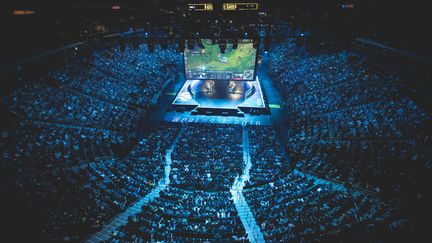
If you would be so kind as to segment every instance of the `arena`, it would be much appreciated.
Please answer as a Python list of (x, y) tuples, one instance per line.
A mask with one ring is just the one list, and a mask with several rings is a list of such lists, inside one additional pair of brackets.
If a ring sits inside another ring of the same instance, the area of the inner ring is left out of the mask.
[[(39, 0), (35, 4), (9, 3), (0, 9), (8, 14), (0, 18), (10, 24), (2, 49), (0, 76), (1, 88), (0, 124), (2, 217), (5, 224), (0, 239), (6, 242), (355, 242), (428, 242), (431, 170), (431, 95), (428, 85), (431, 78), (432, 54), (412, 36), (397, 44), (405, 32), (392, 35), (384, 34), (385, 23), (394, 24), (396, 12), (413, 10), (392, 4), (390, 13), (377, 17), (374, 12), (391, 5), (386, 1), (377, 1), (374, 6), (358, 1), (331, 1), (314, 5), (316, 1), (294, 2), (285, 5), (280, 1), (174, 1), (139, 3), (132, 1), (68, 2), (55, 14), (48, 11), (57, 6), (49, 1)], [(373, 26), (376, 39), (364, 35)], [(384, 25), (370, 25), (367, 16)], [(418, 13), (423, 24), (429, 19)]]

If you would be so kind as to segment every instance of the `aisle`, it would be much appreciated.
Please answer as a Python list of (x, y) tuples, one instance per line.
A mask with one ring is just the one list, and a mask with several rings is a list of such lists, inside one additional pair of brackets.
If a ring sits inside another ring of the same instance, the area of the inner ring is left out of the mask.
[(173, 150), (180, 136), (184, 130), (184, 128), (182, 128), (174, 140), (169, 149), (167, 149), (165, 157), (164, 176), (165, 177), (161, 178), (156, 187), (148, 194), (136, 202), (131, 206), (123, 212), (119, 214), (112, 220), (106, 224), (104, 226), (101, 231), (95, 233), (90, 236), (85, 242), (95, 242), (108, 241), (112, 234), (114, 232), (121, 226), (127, 224), (128, 220), (128, 217), (136, 214), (141, 212), (142, 206), (158, 197), (160, 192), (168, 186), (170, 182), (169, 178), (171, 170), (171, 162), (172, 164), (171, 155)]
[(242, 136), (243, 140), (243, 155), (244, 167), (242, 175), (239, 177), (237, 177), (230, 191), (233, 197), (233, 200), (238, 213), (244, 227), (248, 235), (250, 242), (265, 242), (263, 235), (255, 219), (249, 206), (244, 197), (242, 192), (246, 182), (249, 180), (250, 176), (249, 172), (252, 166), (249, 151), (249, 142), (247, 128), (246, 126), (243, 126), (243, 132)]

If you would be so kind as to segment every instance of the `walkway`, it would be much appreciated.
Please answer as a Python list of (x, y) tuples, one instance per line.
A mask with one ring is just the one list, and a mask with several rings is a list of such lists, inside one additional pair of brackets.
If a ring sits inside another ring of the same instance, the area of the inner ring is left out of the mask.
[(331, 187), (335, 190), (340, 191), (345, 193), (347, 192), (347, 188), (341, 183), (337, 183), (333, 181), (321, 178), (318, 177), (312, 174), (307, 172), (303, 172), (296, 170), (295, 169), (292, 173), (301, 175), (313, 180), (314, 181), (314, 185), (326, 185)]
[(111, 237), (112, 233), (117, 230), (120, 226), (125, 225), (128, 221), (128, 217), (136, 214), (140, 212), (143, 205), (154, 199), (159, 196), (159, 192), (163, 190), (167, 187), (170, 182), (169, 178), (171, 170), (171, 162), (172, 164), (171, 155), (173, 150), (180, 136), (184, 129), (182, 128), (174, 140), (169, 149), (167, 149), (165, 157), (164, 176), (158, 183), (156, 187), (147, 195), (136, 202), (122, 213), (118, 214), (116, 217), (106, 224), (104, 226), (101, 231), (95, 233), (88, 238), (85, 242), (94, 242), (107, 241)]
[(241, 176), (237, 177), (230, 191), (233, 197), (233, 200), (238, 213), (244, 227), (248, 235), (250, 242), (265, 242), (264, 238), (260, 229), (253, 215), (249, 206), (244, 197), (242, 192), (246, 182), (249, 180), (250, 176), (249, 172), (252, 166), (251, 160), (249, 152), (249, 142), (247, 130), (247, 126), (243, 126), (243, 154), (244, 168)]
[(358, 38), (354, 38), (354, 40), (359, 42), (373, 46), (387, 50), (398, 53), (398, 54), (409, 57), (415, 60), (429, 64), (429, 65), (432, 64), (432, 60), (430, 60), (427, 58), (423, 57), (411, 52), (397, 49), (376, 41), (370, 40), (371, 39), (356, 37)]
[[(356, 193), (363, 194), (374, 197), (379, 197), (377, 193), (373, 191), (358, 187), (353, 187), (347, 188), (344, 184), (343, 182), (336, 181), (331, 179), (321, 178), (314, 174), (309, 172), (304, 172), (296, 170), (294, 170), (293, 173), (303, 175), (313, 180), (314, 180), (314, 186), (319, 185), (326, 185), (330, 186), (335, 190), (345, 193), (347, 193), (350, 189), (352, 193)], [(395, 198), (388, 198), (389, 202), (399, 204), (403, 203), (402, 202), (402, 200)]]

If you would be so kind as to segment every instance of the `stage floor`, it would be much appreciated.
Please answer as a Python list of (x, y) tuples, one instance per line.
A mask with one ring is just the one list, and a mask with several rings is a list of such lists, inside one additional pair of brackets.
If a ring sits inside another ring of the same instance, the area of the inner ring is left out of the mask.
[(258, 77), (257, 77), (255, 81), (236, 81), (192, 80), (187, 80), (174, 100), (172, 104), (175, 106), (197, 106), (201, 108), (226, 109), (237, 109), (238, 107), (242, 107), (264, 109), (265, 105), (263, 93)]

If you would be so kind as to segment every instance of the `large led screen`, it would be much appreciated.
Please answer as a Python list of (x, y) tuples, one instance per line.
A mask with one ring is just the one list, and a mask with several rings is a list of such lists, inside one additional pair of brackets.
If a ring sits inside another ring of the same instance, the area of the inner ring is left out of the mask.
[(232, 43), (227, 43), (226, 46), (225, 53), (222, 54), (218, 43), (213, 43), (208, 39), (200, 39), (200, 45), (195, 45), (193, 49), (185, 48), (184, 56), (185, 66), (185, 71), (186, 79), (197, 80), (246, 80), (255, 80), (255, 70), (257, 49), (253, 47), (253, 40), (238, 40), (238, 46), (234, 49)]

